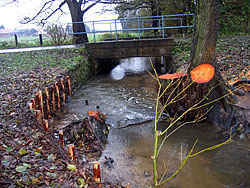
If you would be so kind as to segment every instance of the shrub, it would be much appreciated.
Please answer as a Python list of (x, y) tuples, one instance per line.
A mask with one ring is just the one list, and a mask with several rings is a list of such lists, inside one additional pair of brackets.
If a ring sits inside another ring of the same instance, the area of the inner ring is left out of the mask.
[(65, 29), (63, 28), (61, 24), (52, 24), (47, 26), (46, 31), (48, 36), (55, 45), (60, 45), (64, 44), (65, 41), (67, 36)]

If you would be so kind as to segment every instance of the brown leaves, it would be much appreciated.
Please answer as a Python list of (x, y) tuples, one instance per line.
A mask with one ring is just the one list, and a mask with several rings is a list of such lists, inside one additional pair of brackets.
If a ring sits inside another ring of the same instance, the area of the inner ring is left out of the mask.
[[(0, 54), (0, 70), (4, 70), (0, 72), (0, 117), (1, 121), (0, 126), (0, 167), (1, 171), (0, 182), (8, 181), (11, 184), (26, 187), (34, 187), (34, 185), (38, 187), (58, 185), (57, 186), (63, 185), (67, 182), (70, 188), (77, 183), (77, 178), (82, 177), (79, 175), (73, 178), (71, 172), (67, 168), (66, 164), (57, 150), (53, 147), (51, 147), (51, 141), (47, 138), (35, 127), (35, 121), (28, 108), (27, 105), (31, 98), (35, 98), (34, 92), (44, 91), (45, 87), (50, 87), (60, 75), (62, 77), (67, 70), (60, 66), (54, 67), (46, 66), (42, 66), (39, 64), (35, 67), (30, 66), (26, 71), (17, 66), (22, 66), (22, 62), (18, 64), (14, 65), (14, 61), (6, 63), (6, 58), (14, 55)], [(43, 57), (39, 56), (37, 57), (41, 59)]]

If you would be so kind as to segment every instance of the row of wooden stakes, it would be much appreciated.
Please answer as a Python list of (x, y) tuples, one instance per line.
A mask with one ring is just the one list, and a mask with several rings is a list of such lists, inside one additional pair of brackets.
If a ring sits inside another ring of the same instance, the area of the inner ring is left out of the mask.
[[(61, 104), (63, 103), (61, 102), (66, 103), (66, 98), (68, 97), (72, 98), (70, 80), (69, 76), (66, 77), (61, 79), (55, 82), (54, 86), (48, 87), (50, 88), (45, 88), (45, 91), (39, 91), (35, 93), (35, 98), (31, 98), (30, 103), (28, 103), (29, 109), (34, 113), (34, 117), (36, 117), (38, 124), (42, 126), (45, 132), (49, 132), (49, 123), (48, 119), (52, 118), (53, 115), (56, 111), (61, 109)], [(100, 163), (97, 161), (93, 163), (93, 169), (94, 177), (95, 181), (99, 183), (101, 182)], [(68, 155), (72, 161), (75, 161), (76, 159), (75, 155), (74, 144), (69, 144), (67, 148), (68, 150)], [(59, 141), (62, 148), (65, 149), (65, 145), (63, 135), (63, 130), (59, 130)], [(129, 186), (125, 186), (125, 188), (129, 188)]]
[(53, 112), (57, 112), (56, 111), (61, 109), (61, 106), (62, 102), (66, 103), (66, 97), (70, 96), (71, 99), (71, 92), (70, 79), (68, 75), (66, 78), (63, 78), (58, 81), (55, 82), (54, 86), (49, 87), (45, 88), (45, 91), (40, 91), (33, 93), (35, 94), (35, 98), (31, 98), (30, 103), (28, 104), (30, 109), (34, 111), (35, 113), (39, 124), (43, 124), (42, 120), (48, 118), (49, 120), (52, 116)]

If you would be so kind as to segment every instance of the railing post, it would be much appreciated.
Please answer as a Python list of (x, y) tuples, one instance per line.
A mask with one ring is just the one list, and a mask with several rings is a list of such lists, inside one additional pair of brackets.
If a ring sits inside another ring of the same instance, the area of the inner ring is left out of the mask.
[(112, 40), (112, 23), (110, 23), (110, 28), (111, 38)]
[(128, 23), (127, 19), (125, 19), (126, 31), (126, 35), (128, 39), (128, 31), (129, 33), (128, 28)]
[(145, 32), (144, 27), (144, 20), (142, 20), (142, 24), (143, 32), (143, 38), (144, 36), (144, 30)]
[(95, 32), (95, 28), (94, 21), (92, 22), (93, 28), (94, 38), (94, 42), (96, 42)]
[(158, 19), (159, 24), (158, 28), (159, 27), (158, 31), (159, 29), (159, 35), (160, 37), (162, 32), (160, 31), (162, 30), (161, 23), (161, 18)]
[(138, 16), (138, 27), (139, 39), (140, 41), (140, 18)]
[(162, 35), (164, 39), (165, 35), (164, 37), (165, 34), (164, 29), (164, 16), (162, 16)]
[(115, 20), (115, 30), (116, 40), (118, 40), (117, 29), (117, 22), (116, 21), (118, 20)]

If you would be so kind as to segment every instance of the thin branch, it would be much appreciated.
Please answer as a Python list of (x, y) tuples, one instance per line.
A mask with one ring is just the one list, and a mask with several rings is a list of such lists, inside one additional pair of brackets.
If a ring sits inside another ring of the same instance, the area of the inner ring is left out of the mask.
[(167, 138), (169, 137), (178, 130), (182, 127), (188, 124), (191, 124), (200, 122), (205, 120), (206, 118), (207, 117), (203, 117), (214, 107), (212, 106), (211, 105), (210, 109), (209, 109), (203, 114), (196, 119), (192, 121), (186, 122), (185, 122), (176, 128), (171, 132), (168, 134), (166, 133), (165, 137), (164, 138), (159, 147), (157, 155), (158, 156), (161, 149)]
[(191, 155), (194, 149), (194, 148), (198, 141), (198, 139), (197, 139), (194, 144), (192, 148), (184, 160), (180, 166), (178, 170), (176, 170), (176, 172), (171, 176), (169, 178), (158, 184), (158, 186), (165, 184), (167, 182), (177, 175), (179, 173), (186, 163), (188, 159)]
[(57, 9), (56, 9), (45, 18), (41, 20), (41, 24), (42, 23), (47, 20), (59, 10), (63, 11), (61, 9), (61, 8), (66, 2), (67, 1), (63, 1), (58, 7)]
[(46, 8), (49, 3), (52, 3), (56, 0), (51, 0), (46, 2), (45, 2), (41, 9), (40, 9), (34, 17), (30, 19), (25, 22), (21, 22), (24, 24), (26, 24), (31, 22), (35, 20), (43, 11), (47, 9), (48, 8)]
[(161, 183), (166, 174), (168, 170), (166, 166), (165, 161), (163, 159), (163, 163), (165, 170), (159, 182), (160, 183)]
[(84, 14), (91, 8), (102, 1), (99, 1), (101, 0), (97, 1), (93, 3), (83, 10), (83, 14)]

